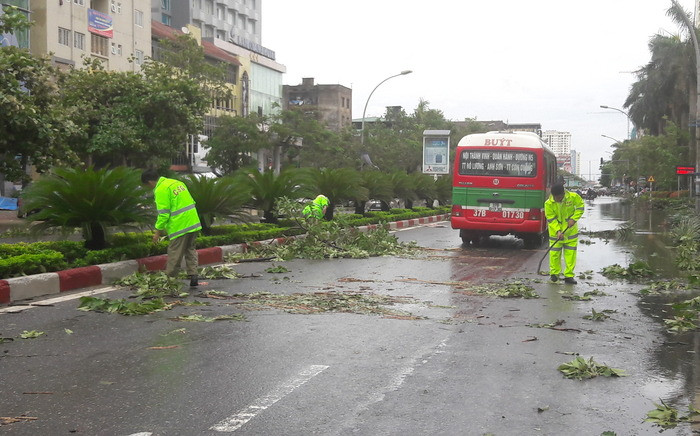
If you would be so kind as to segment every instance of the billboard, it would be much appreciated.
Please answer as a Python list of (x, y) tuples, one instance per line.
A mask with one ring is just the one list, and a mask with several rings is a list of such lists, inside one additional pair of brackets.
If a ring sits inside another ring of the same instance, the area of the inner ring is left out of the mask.
[(112, 17), (108, 15), (93, 9), (88, 9), (88, 31), (94, 34), (102, 36), (108, 38), (113, 38), (113, 26)]
[(449, 130), (427, 130), (423, 132), (423, 159), (422, 172), (428, 174), (449, 174), (449, 145), (450, 143)]

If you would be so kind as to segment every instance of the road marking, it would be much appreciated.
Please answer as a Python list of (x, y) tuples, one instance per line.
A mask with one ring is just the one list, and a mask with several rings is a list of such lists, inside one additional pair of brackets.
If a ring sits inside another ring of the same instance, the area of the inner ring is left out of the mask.
[(257, 399), (252, 404), (233, 415), (221, 421), (210, 428), (212, 430), (222, 432), (231, 432), (235, 431), (259, 414), (329, 367), (326, 365), (311, 365), (303, 370), (296, 376), (276, 388), (267, 395)]
[(101, 288), (82, 292), (63, 295), (59, 297), (49, 298), (51, 299), (38, 300), (32, 303), (24, 305), (16, 305), (3, 308), (0, 309), (0, 313), (8, 312), (9, 313), (18, 312), (44, 306), (77, 299), (84, 296), (89, 296), (96, 295), (116, 290), (125, 289), (116, 287), (108, 286), (110, 287)]
[(127, 436), (151, 436), (154, 434), (151, 432), (138, 432), (140, 433), (135, 433)]

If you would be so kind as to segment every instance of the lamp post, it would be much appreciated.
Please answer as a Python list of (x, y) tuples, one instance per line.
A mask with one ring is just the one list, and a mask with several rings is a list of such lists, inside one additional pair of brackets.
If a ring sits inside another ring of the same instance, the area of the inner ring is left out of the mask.
[(601, 134), (601, 136), (612, 140), (616, 142), (618, 145), (622, 142), (612, 137), (605, 135)]
[(412, 70), (404, 70), (397, 74), (390, 76), (383, 80), (377, 85), (375, 87), (369, 95), (365, 104), (362, 117), (361, 132), (361, 145), (364, 146), (364, 140), (365, 120), (365, 116), (367, 108), (369, 102), (371, 97), (378, 87), (390, 79), (398, 76), (405, 75), (412, 73)]
[(631, 121), (628, 113), (627, 112), (617, 108), (611, 107), (604, 105), (600, 105), (600, 108), (614, 110), (619, 112), (625, 115), (627, 119), (627, 139), (632, 139), (630, 136), (630, 121)]

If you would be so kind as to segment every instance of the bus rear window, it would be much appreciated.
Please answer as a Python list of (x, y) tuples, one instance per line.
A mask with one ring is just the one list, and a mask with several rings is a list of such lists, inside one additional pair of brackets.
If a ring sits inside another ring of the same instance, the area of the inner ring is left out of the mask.
[(468, 149), (461, 151), (459, 158), (459, 175), (466, 175), (491, 176), (532, 177), (536, 177), (537, 165), (536, 156), (534, 152), (521, 151), (481, 150)]

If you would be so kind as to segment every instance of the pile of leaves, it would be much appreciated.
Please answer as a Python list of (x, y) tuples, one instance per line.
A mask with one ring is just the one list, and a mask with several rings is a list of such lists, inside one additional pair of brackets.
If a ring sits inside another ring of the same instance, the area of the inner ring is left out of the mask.
[(671, 318), (663, 320), (669, 333), (682, 333), (695, 330), (699, 328), (698, 321), (698, 315), (700, 312), (700, 297), (696, 297), (691, 299), (685, 300), (671, 305), (674, 316)]
[(236, 279), (241, 277), (241, 274), (238, 273), (230, 267), (225, 265), (218, 266), (212, 266), (206, 267), (199, 269), (198, 274), (200, 279), (216, 280), (217, 279)]
[(583, 316), (583, 320), (584, 319), (595, 321), (603, 321), (610, 318), (609, 314), (616, 313), (616, 310), (609, 309), (605, 309), (601, 311), (596, 311), (596, 310), (592, 308), (592, 310), (591, 308), (592, 314)]
[(593, 378), (598, 376), (611, 377), (622, 377), (627, 375), (624, 370), (609, 367), (606, 365), (602, 365), (594, 361), (592, 357), (587, 360), (579, 356), (570, 362), (562, 364), (558, 368), (559, 371), (563, 373), (566, 378), (580, 380)]
[(679, 422), (689, 422), (695, 415), (700, 415), (700, 411), (691, 405), (689, 407), (689, 413), (684, 416), (679, 415), (678, 410), (665, 404), (662, 399), (660, 404), (654, 403), (656, 408), (648, 412), (645, 422), (651, 422), (665, 429), (675, 428)]
[(497, 296), (503, 298), (514, 298), (535, 299), (539, 297), (532, 286), (526, 284), (522, 281), (517, 280), (517, 281), (498, 283), (494, 283), (476, 286), (472, 286), (465, 288), (466, 291), (481, 295), (488, 295)]
[(643, 261), (639, 261), (632, 263), (626, 268), (616, 264), (603, 268), (601, 274), (608, 278), (615, 279), (637, 280), (637, 279), (653, 277), (655, 273), (647, 263)]
[(677, 279), (673, 279), (669, 280), (664, 280), (654, 281), (650, 283), (644, 288), (640, 290), (640, 294), (645, 295), (671, 292), (688, 290), (692, 288), (689, 284), (681, 280)]
[(153, 297), (174, 296), (181, 296), (183, 284), (181, 280), (177, 278), (170, 277), (161, 271), (150, 273), (135, 273), (115, 281), (114, 284), (118, 286), (124, 286), (136, 292), (136, 295), (143, 298)]
[(95, 311), (99, 312), (116, 313), (124, 315), (143, 315), (170, 309), (177, 303), (167, 303), (161, 298), (155, 298), (144, 301), (139, 300), (135, 301), (129, 301), (125, 299), (105, 299), (97, 297), (85, 296), (80, 298), (78, 310), (87, 311)]
[(411, 303), (415, 301), (407, 297), (400, 297), (380, 295), (371, 293), (333, 292), (297, 293), (289, 295), (275, 294), (267, 292), (260, 292), (249, 294), (235, 294), (231, 296), (242, 301), (247, 308), (258, 309), (266, 307), (273, 308), (296, 314), (309, 314), (329, 312), (381, 315), (387, 317), (394, 317), (406, 319), (419, 319), (408, 312), (393, 310), (387, 307), (399, 303)]

